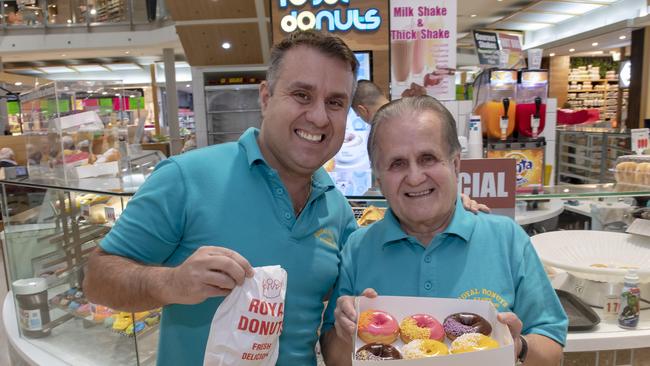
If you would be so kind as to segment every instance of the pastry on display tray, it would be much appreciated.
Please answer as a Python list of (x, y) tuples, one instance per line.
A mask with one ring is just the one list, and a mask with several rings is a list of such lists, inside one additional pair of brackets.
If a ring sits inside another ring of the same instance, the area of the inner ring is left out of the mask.
[(92, 303), (87, 301), (83, 292), (81, 289), (73, 287), (62, 293), (55, 296), (49, 300), (51, 307), (65, 311), (67, 313), (84, 320), (85, 324), (94, 325), (102, 325), (116, 333), (125, 336), (143, 335), (157, 328), (159, 322), (161, 317), (161, 308), (135, 313), (117, 311), (105, 306)]

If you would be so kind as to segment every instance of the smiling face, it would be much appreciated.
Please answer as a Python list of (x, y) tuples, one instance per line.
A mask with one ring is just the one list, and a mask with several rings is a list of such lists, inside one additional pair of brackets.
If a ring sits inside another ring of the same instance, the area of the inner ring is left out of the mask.
[(265, 81), (260, 87), (263, 121), (258, 142), (262, 153), (270, 165), (279, 171), (280, 175), (290, 175), (309, 176), (337, 153), (341, 147), (345, 134), (346, 121), (352, 93), (354, 77), (350, 65), (344, 61), (328, 56), (313, 48), (306, 46), (299, 46), (287, 51), (272, 91)]
[(409, 234), (413, 234), (428, 231), (440, 231), (447, 226), (454, 212), (457, 190), (457, 176), (460, 164), (460, 158), (458, 152), (450, 157), (448, 144), (444, 135), (441, 119), (431, 111), (415, 112), (409, 111), (383, 122), (376, 136), (376, 162), (375, 167), (378, 183), (390, 206), (405, 231)]

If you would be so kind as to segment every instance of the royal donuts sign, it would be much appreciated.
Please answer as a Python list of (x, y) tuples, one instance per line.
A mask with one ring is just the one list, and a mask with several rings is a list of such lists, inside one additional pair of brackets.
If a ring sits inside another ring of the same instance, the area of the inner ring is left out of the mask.
[(376, 31), (381, 26), (382, 20), (379, 9), (371, 7), (363, 8), (354, 5), (364, 1), (342, 0), (277, 0), (278, 8), (280, 12), (289, 12), (280, 18), (280, 28), (283, 33), (290, 33), (299, 29), (304, 30), (312, 29), (323, 30), (333, 33), (338, 32), (347, 32), (352, 31), (367, 32)]

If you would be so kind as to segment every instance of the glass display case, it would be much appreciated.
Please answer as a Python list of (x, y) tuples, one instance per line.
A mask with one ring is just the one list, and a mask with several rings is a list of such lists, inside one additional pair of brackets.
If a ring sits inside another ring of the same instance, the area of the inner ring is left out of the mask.
[(8, 278), (8, 288), (12, 291), (5, 301), (3, 317), (11, 341), (11, 320), (19, 335), (19, 339), (44, 352), (49, 360), (38, 364), (101, 365), (155, 365), (160, 308), (138, 313), (124, 313), (87, 301), (82, 288), (84, 265), (90, 253), (113, 225), (144, 178), (137, 180), (130, 176), (125, 178), (82, 179), (74, 181), (42, 177), (2, 180), (2, 216), (4, 225), (3, 258)]
[(131, 125), (125, 108), (130, 97), (135, 97), (134, 91), (127, 91), (122, 88), (122, 83), (118, 81), (76, 81), (74, 82), (56, 82), (39, 86), (33, 90), (20, 96), (22, 111), (22, 128), (27, 140), (26, 146), (29, 172), (31, 177), (60, 178), (68, 180), (105, 176), (118, 177), (130, 173), (130, 163), (128, 159), (140, 151), (130, 151), (132, 143), (138, 140), (137, 126)]

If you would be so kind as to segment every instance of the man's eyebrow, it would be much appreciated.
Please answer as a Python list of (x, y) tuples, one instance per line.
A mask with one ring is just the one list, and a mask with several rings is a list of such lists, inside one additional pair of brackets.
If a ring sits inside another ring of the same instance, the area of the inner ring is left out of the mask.
[(301, 81), (296, 81), (292, 83), (289, 86), (290, 89), (303, 89), (311, 91), (315, 89), (315, 86)]

